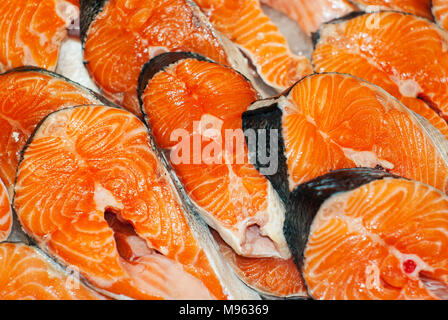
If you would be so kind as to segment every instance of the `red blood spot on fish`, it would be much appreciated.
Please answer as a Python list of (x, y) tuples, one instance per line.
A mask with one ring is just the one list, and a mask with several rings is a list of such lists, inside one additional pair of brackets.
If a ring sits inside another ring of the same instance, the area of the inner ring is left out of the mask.
[(403, 264), (403, 269), (406, 273), (410, 273), (409, 274), (414, 272), (417, 266), (416, 262), (412, 260), (406, 260)]

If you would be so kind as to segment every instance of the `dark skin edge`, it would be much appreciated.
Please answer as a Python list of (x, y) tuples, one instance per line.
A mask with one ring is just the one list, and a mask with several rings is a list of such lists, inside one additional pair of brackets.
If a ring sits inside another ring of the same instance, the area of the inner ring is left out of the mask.
[(114, 103), (109, 100), (103, 96), (82, 85), (71, 80), (61, 75), (51, 71), (41, 68), (33, 66), (22, 66), (9, 70), (2, 74), (0, 76), (9, 74), (14, 73), (27, 73), (27, 72), (31, 73), (33, 72), (42, 74), (58, 79), (62, 80), (87, 93), (105, 105), (112, 106), (112, 107), (121, 108), (121, 107)]
[(284, 226), (284, 233), (289, 247), (292, 253), (294, 261), (301, 273), (302, 272), (303, 262), (303, 254), (307, 244), (311, 226), (315, 217), (323, 203), (335, 194), (351, 191), (371, 182), (387, 178), (401, 178), (382, 170), (367, 168), (354, 168), (346, 169), (336, 170), (314, 179), (295, 188), (288, 199)]
[[(249, 145), (250, 160), (257, 170), (259, 170), (265, 166), (259, 160), (258, 156), (252, 156), (259, 153), (258, 148), (263, 148), (269, 158), (270, 153), (273, 152), (278, 155), (277, 159), (278, 169), (274, 175), (266, 176), (269, 181), (270, 181), (282, 200), (286, 202), (289, 196), (288, 174), (287, 169), (287, 162), (284, 142), (282, 134), (282, 111), (278, 108), (277, 104), (274, 100), (272, 105), (258, 109), (248, 111), (243, 114), (243, 129), (246, 133), (247, 130), (254, 130), (257, 132), (256, 145), (256, 150), (251, 150)], [(270, 150), (270, 136), (269, 132), (273, 129), (277, 131), (279, 135), (278, 150)], [(259, 130), (266, 130), (266, 145), (262, 146), (259, 145), (258, 136)]]
[(86, 40), (88, 31), (92, 22), (94, 21), (96, 17), (103, 9), (108, 0), (80, 0), (80, 29), (81, 41), (84, 46)]

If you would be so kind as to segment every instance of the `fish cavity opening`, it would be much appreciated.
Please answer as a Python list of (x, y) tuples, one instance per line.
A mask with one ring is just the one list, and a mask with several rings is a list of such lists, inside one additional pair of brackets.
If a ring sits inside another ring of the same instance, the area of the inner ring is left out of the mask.
[(191, 274), (184, 270), (181, 264), (168, 258), (164, 255), (156, 250), (149, 247), (144, 239), (139, 236), (130, 222), (123, 219), (118, 210), (109, 207), (105, 209), (104, 216), (109, 226), (113, 232), (118, 253), (121, 258), (121, 264), (124, 269), (132, 280), (133, 286), (143, 293), (148, 294), (152, 297), (159, 297), (170, 300), (177, 299), (189, 300), (196, 299), (205, 300), (216, 299), (202, 281)]
[(137, 234), (132, 224), (121, 217), (119, 210), (108, 207), (105, 209), (104, 216), (106, 221), (113, 232), (118, 253), (120, 257), (128, 262), (132, 262), (141, 257), (160, 253), (149, 247), (144, 239)]
[(422, 282), (426, 289), (432, 293), (432, 294), (440, 299), (444, 300), (448, 300), (448, 284), (445, 283), (438, 279), (437, 279), (432, 275), (423, 271), (422, 270), (419, 274), (419, 278)]
[(244, 242), (242, 243), (242, 247), (245, 254), (244, 255), (249, 257), (251, 256), (255, 257), (259, 256), (265, 257), (270, 256), (275, 257), (279, 257), (279, 251), (273, 240), (269, 237), (262, 234), (261, 227), (257, 224), (253, 224), (248, 226), (245, 230), (244, 238)]

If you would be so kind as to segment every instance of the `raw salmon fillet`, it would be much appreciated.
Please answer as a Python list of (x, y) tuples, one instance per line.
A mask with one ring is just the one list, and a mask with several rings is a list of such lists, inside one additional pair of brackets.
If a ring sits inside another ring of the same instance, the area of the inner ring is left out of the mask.
[(209, 25), (198, 16), (199, 9), (195, 10), (194, 4), (189, 0), (134, 0), (130, 1), (120, 0), (93, 1), (83, 0), (81, 4), (81, 33), (84, 44), (84, 58), (91, 76), (107, 97), (124, 106), (135, 114), (140, 115), (140, 110), (136, 93), (138, 79), (142, 66), (153, 57), (161, 53), (171, 51), (191, 51), (199, 53), (223, 64), (229, 64), (229, 60), (222, 44), (218, 39)]
[(282, 92), (303, 77), (313, 72), (310, 61), (306, 57), (297, 55), (292, 52), (285, 38), (280, 32), (278, 28), (263, 12), (259, 0), (197, 0), (195, 1), (209, 18), (214, 27), (221, 32), (238, 45), (241, 50), (248, 56), (256, 68), (258, 73), (265, 83)]
[(248, 160), (248, 154), (241, 125), (241, 116), (248, 106), (257, 99), (257, 94), (250, 84), (243, 76), (231, 69), (187, 53), (167, 53), (154, 59), (143, 68), (139, 89), (145, 118), (160, 148), (168, 151), (171, 164), (190, 197), (199, 208), (200, 214), (211, 227), (218, 231), (223, 239), (240, 255), (255, 257), (275, 257), (288, 258), (290, 254), (283, 236), (282, 225), (284, 210), (280, 201), (268, 180), (264, 178)]
[[(274, 99), (256, 102), (251, 109), (243, 115), (243, 129), (273, 129), (281, 131), (278, 156), (279, 171), (274, 175), (268, 177), (284, 199), (296, 186), (332, 170), (357, 167), (381, 167), (395, 174), (431, 185), (444, 192), (448, 192), (448, 183), (447, 140), (442, 134), (421, 117), (417, 116), (380, 88), (358, 78), (341, 74), (328, 73), (312, 75), (302, 80), (282, 96)], [(258, 148), (266, 147), (260, 144)]]
[(0, 41), (1, 45), (0, 54), (0, 71), (3, 72), (10, 69), (26, 65), (31, 65), (40, 67), (51, 70), (56, 68), (60, 46), (62, 41), (66, 36), (66, 29), (71, 23), (71, 22), (79, 17), (79, 8), (68, 1), (64, 0), (2, 0), (0, 3), (0, 15), (8, 18), (3, 19), (0, 25)]
[(271, 258), (252, 258), (239, 255), (229, 246), (221, 238), (218, 233), (214, 232), (213, 234), (219, 246), (222, 253), (229, 262), (237, 274), (246, 284), (262, 294), (264, 296), (268, 298), (272, 297), (283, 298), (307, 298), (308, 296), (304, 282), (301, 275), (292, 258), (287, 259)]
[(320, 31), (313, 55), (313, 63), (316, 72), (336, 72), (347, 73), (360, 77), (380, 86), (402, 102), (407, 107), (429, 120), (435, 127), (448, 137), (448, 127), (446, 123), (448, 112), (448, 57), (445, 52), (448, 45), (448, 34), (434, 24), (424, 19), (407, 14), (392, 12), (383, 12), (372, 14), (364, 14), (348, 20), (324, 25)]
[(80, 279), (66, 273), (58, 266), (35, 248), (23, 244), (13, 243), (0, 243), (0, 300), (93, 300), (102, 299), (104, 298), (78, 281)]
[(15, 188), (14, 208), (24, 229), (44, 248), (66, 265), (77, 267), (82, 275), (106, 294), (115, 297), (128, 297), (138, 299), (224, 299), (234, 294), (220, 283), (222, 275), (230, 272), (217, 270), (215, 261), (211, 265), (208, 249), (198, 242), (206, 238), (208, 231), (192, 225), (191, 216), (186, 214), (168, 173), (152, 148), (146, 126), (134, 115), (124, 110), (103, 106), (82, 106), (58, 111), (48, 116), (36, 130), (19, 166)]
[(0, 179), (0, 242), (6, 240), (11, 232), (12, 226), (12, 214), (10, 202), (7, 190)]
[(344, 0), (312, 0), (314, 1), (306, 0), (261, 0), (261, 2), (285, 14), (293, 20), (297, 22), (301, 29), (309, 35), (317, 31), (322, 24), (331, 20), (342, 17), (356, 10), (356, 7), (348, 1)]
[(448, 1), (444, 0), (432, 0), (432, 12), (436, 22), (440, 26), (446, 30), (448, 30)]
[(96, 96), (90, 91), (60, 76), (42, 69), (27, 67), (13, 70), (4, 74), (0, 75), (0, 178), (7, 188), (12, 200), (12, 191), (21, 151), (38, 123), (48, 114), (62, 108), (66, 107), (86, 104), (99, 103), (101, 99)]
[(431, 13), (431, 1), (435, 0), (349, 0), (360, 7), (359, 8), (365, 11), (370, 12), (382, 10), (388, 10), (401, 11), (422, 17), (427, 18), (425, 19), (433, 20), (433, 17)]
[(448, 251), (446, 251), (448, 222), (448, 200), (447, 196), (429, 185), (392, 176), (380, 171), (369, 169), (349, 169), (335, 171), (297, 187), (292, 194), (286, 221), (288, 228), (287, 237), (306, 282), (309, 294), (316, 299), (359, 300), (380, 299), (384, 300), (405, 299), (448, 299)]

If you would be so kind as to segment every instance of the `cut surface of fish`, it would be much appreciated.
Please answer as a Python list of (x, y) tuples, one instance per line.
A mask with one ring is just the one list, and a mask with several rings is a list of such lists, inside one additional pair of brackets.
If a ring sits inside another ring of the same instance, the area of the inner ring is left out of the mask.
[(348, 0), (350, 1), (358, 6), (362, 10), (368, 12), (372, 12), (382, 10), (391, 10), (400, 11), (413, 14), (433, 21), (433, 17), (431, 13), (431, 0)]
[(1, 45), (0, 56), (0, 71), (5, 71), (14, 68), (26, 65), (36, 66), (51, 70), (56, 68), (60, 46), (67, 33), (66, 29), (71, 23), (71, 22), (79, 17), (79, 8), (68, 1), (64, 0), (24, 0), (20, 1), (10, 0), (3, 0), (0, 4), (0, 11), (1, 15), (8, 18), (3, 20), (0, 24), (0, 41)]
[(259, 292), (267, 298), (307, 298), (308, 296), (306, 288), (300, 273), (292, 258), (287, 259), (273, 258), (252, 258), (239, 255), (230, 247), (229, 247), (215, 231), (213, 234), (219, 245), (221, 251), (242, 281)]
[(94, 1), (81, 1), (81, 35), (84, 42), (84, 59), (91, 76), (99, 87), (103, 90), (104, 94), (136, 114), (141, 115), (136, 92), (138, 77), (143, 65), (158, 54), (170, 51), (191, 51), (199, 53), (219, 63), (230, 64), (223, 45), (218, 39), (195, 4), (188, 0), (165, 0), (161, 1), (147, 0), (124, 1), (120, 0), (96, 0)]
[(280, 32), (278, 28), (264, 13), (258, 0), (196, 0), (197, 3), (210, 20), (214, 27), (239, 46), (240, 49), (250, 58), (258, 73), (265, 83), (279, 91), (283, 91), (308, 74), (312, 73), (312, 67), (308, 58), (293, 53), (290, 48), (285, 38)]
[(102, 296), (82, 284), (76, 274), (68, 274), (37, 249), (23, 244), (15, 243), (0, 243), (0, 296), (1, 300), (91, 300), (104, 299)]
[(12, 226), (12, 214), (10, 201), (8, 193), (6, 188), (0, 179), (0, 242), (6, 240), (11, 232)]
[(402, 102), (405, 106), (429, 120), (429, 121), (448, 138), (448, 126), (446, 122), (448, 114), (448, 56), (446, 52), (448, 45), (448, 34), (434, 24), (425, 19), (411, 15), (394, 12), (382, 12), (362, 15), (347, 20), (324, 25), (320, 31), (313, 55), (313, 63), (316, 72), (334, 72), (347, 73), (360, 77), (380, 86)]
[(437, 24), (446, 30), (448, 30), (448, 1), (444, 0), (432, 0), (432, 13)]
[(292, 194), (287, 213), (286, 233), (297, 263), (300, 267), (310, 295), (316, 299), (361, 300), (448, 299), (448, 255), (446, 250), (448, 221), (448, 200), (447, 196), (431, 186), (418, 182), (390, 176), (381, 171), (366, 169), (350, 169), (335, 171), (297, 187)]
[(306, 0), (261, 0), (261, 2), (283, 13), (295, 21), (301, 28), (304, 31), (309, 35), (317, 31), (322, 24), (331, 20), (342, 17), (354, 11), (356, 7), (346, 0), (316, 0), (312, 1)]
[[(448, 165), (446, 159), (446, 147), (447, 141), (443, 135), (421, 117), (414, 114), (382, 89), (360, 79), (347, 75), (331, 73), (311, 75), (302, 80), (283, 96), (254, 103), (250, 110), (243, 115), (243, 129), (268, 130), (278, 130), (280, 139), (277, 155), (279, 171), (268, 177), (283, 199), (287, 199), (289, 194), (296, 186), (332, 170), (357, 167), (380, 167), (395, 174), (429, 184), (445, 192), (448, 192)], [(262, 166), (257, 159), (252, 159), (259, 169)], [(258, 144), (256, 148), (266, 148), (265, 144)]]
[(14, 208), (25, 231), (35, 238), (39, 244), (66, 265), (77, 267), (82, 275), (107, 295), (140, 299), (226, 299), (227, 295), (207, 255), (193, 234), (194, 230), (188, 219), (168, 173), (152, 148), (146, 126), (134, 115), (124, 110), (103, 106), (83, 106), (57, 111), (48, 116), (36, 130), (24, 152), (23, 159), (19, 166), (15, 191)]
[(95, 104), (100, 103), (99, 99), (86, 89), (62, 77), (42, 69), (24, 67), (24, 68), (16, 69), (0, 75), (0, 178), (5, 184), (12, 200), (12, 191), (21, 151), (38, 123), (47, 115), (52, 112), (65, 107), (88, 104)]
[(290, 254), (282, 232), (284, 213), (283, 205), (267, 179), (262, 176), (248, 160), (248, 152), (241, 126), (241, 115), (253, 101), (257, 100), (257, 94), (251, 85), (243, 76), (231, 69), (188, 53), (167, 53), (155, 58), (143, 68), (139, 87), (143, 113), (159, 147), (168, 152), (171, 164), (189, 196), (199, 209), (200, 214), (210, 226), (217, 230), (223, 239), (238, 253), (245, 256), (260, 257), (277, 257), (288, 258)]

